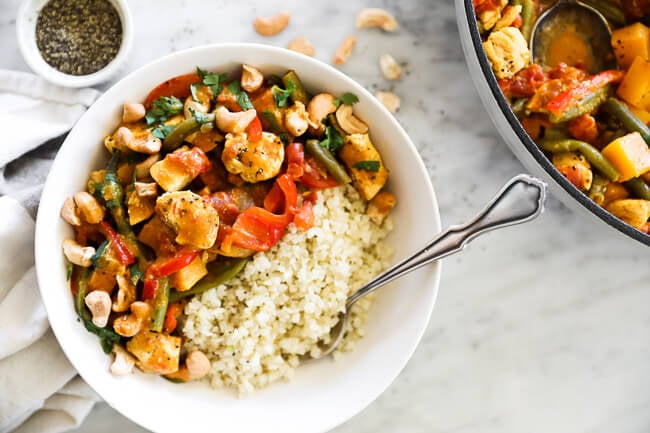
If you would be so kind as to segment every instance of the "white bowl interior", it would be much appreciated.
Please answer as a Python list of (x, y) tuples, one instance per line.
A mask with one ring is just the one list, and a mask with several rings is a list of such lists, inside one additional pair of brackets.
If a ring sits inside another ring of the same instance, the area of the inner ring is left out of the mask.
[(70, 87), (85, 87), (94, 85), (107, 80), (117, 72), (126, 60), (131, 49), (133, 37), (132, 30), (132, 18), (126, 0), (108, 0), (116, 9), (122, 23), (123, 40), (116, 57), (103, 68), (91, 74), (79, 76), (66, 74), (52, 67), (43, 59), (37, 46), (35, 34), (37, 20), (39, 12), (49, 0), (24, 0), (18, 12), (16, 25), (17, 29), (17, 38), (20, 50), (24, 59), (33, 71), (54, 84)]
[(370, 125), (371, 135), (390, 171), (390, 189), (398, 196), (398, 205), (394, 212), (395, 228), (388, 241), (395, 248), (394, 262), (418, 250), (440, 230), (438, 207), (429, 177), (415, 148), (395, 119), (367, 91), (338, 71), (313, 59), (282, 49), (246, 44), (228, 44), (194, 48), (165, 57), (134, 72), (119, 82), (98, 100), (78, 122), (65, 141), (51, 169), (39, 208), (36, 236), (36, 261), (40, 289), (55, 334), (71, 362), (81, 375), (111, 406), (146, 428), (160, 432), (194, 431), (198, 432), (219, 430), (243, 432), (275, 431), (303, 433), (325, 431), (341, 423), (361, 410), (385, 390), (405, 365), (416, 347), (426, 327), (435, 301), (440, 275), (440, 264), (436, 263), (415, 272), (382, 289), (370, 314), (366, 337), (360, 341), (355, 351), (334, 362), (329, 359), (311, 362), (299, 368), (293, 381), (277, 383), (240, 400), (232, 390), (212, 390), (204, 383), (177, 385), (155, 376), (138, 373), (117, 379), (108, 372), (110, 359), (102, 352), (96, 337), (86, 331), (76, 319), (66, 277), (66, 268), (60, 246), (63, 239), (71, 235), (71, 230), (59, 217), (60, 207), (66, 197), (83, 188), (90, 170), (103, 167), (107, 158), (102, 143), (103, 136), (113, 130), (119, 121), (121, 106), (125, 101), (141, 101), (152, 87), (170, 77), (191, 71), (197, 66), (213, 71), (237, 72), (242, 63), (249, 63), (258, 67), (266, 74), (295, 69), (308, 89), (340, 94), (347, 91), (356, 93), (360, 100), (354, 111)]

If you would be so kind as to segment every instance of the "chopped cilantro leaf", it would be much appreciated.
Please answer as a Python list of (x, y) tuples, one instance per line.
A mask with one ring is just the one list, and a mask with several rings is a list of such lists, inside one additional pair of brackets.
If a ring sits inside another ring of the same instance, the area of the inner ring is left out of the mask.
[(378, 161), (360, 161), (352, 165), (354, 166), (352, 167), (362, 170), (374, 172), (378, 172), (380, 168), (380, 162)]
[(108, 240), (104, 240), (99, 246), (96, 251), (95, 253), (91, 258), (91, 260), (93, 264), (96, 268), (100, 266), (98, 262), (102, 255), (105, 249), (108, 244)]
[(171, 125), (167, 125), (161, 124), (152, 130), (152, 135), (162, 140), (164, 140), (170, 132), (174, 129), (175, 129), (175, 126)]
[(173, 96), (171, 97), (165, 97), (163, 96), (153, 102), (152, 108), (145, 116), (148, 127), (157, 122), (163, 122), (168, 118), (183, 111), (183, 103), (177, 98)]
[(353, 105), (359, 101), (358, 97), (354, 94), (349, 92), (346, 92), (339, 97), (334, 100), (334, 104), (337, 108), (341, 104), (349, 105)]
[(201, 83), (195, 83), (190, 85), (190, 89), (193, 99), (198, 102), (198, 97), (196, 91), (199, 85), (205, 85), (209, 87), (215, 97), (222, 91), (223, 83), (227, 77), (226, 73), (219, 74), (215, 73), (210, 73), (198, 67), (196, 69), (197, 74), (202, 79)]
[(197, 76), (198, 74), (202, 81), (208, 73), (204, 70), (197, 66), (196, 68)]
[(291, 95), (295, 87), (293, 81), (289, 81), (289, 83), (286, 89), (283, 89), (277, 85), (272, 86), (272, 92), (277, 106), (281, 108), (287, 105), (288, 99)]
[(320, 142), (320, 145), (328, 150), (333, 153), (335, 152), (343, 146), (344, 142), (343, 138), (336, 128), (331, 126), (327, 126), (326, 131), (325, 129), (326, 138)]
[(230, 93), (236, 95), (238, 105), (244, 110), (248, 110), (254, 108), (251, 102), (247, 93), (241, 89), (240, 82), (235, 80), (228, 85), (228, 89)]
[(208, 123), (212, 120), (212, 118), (206, 114), (199, 111), (194, 110), (190, 108), (189, 110), (192, 115), (197, 122), (201, 125)]

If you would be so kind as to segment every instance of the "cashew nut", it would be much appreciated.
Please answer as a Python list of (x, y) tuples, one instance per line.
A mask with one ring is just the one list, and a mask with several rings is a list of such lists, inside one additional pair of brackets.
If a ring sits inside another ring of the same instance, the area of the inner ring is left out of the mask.
[(114, 320), (113, 325), (114, 331), (119, 335), (126, 337), (131, 337), (137, 334), (150, 319), (152, 308), (147, 302), (137, 301), (130, 305), (131, 314), (127, 314), (120, 316)]
[(388, 109), (391, 113), (395, 113), (400, 107), (401, 102), (399, 97), (395, 94), (391, 92), (379, 91), (375, 95), (381, 104)]
[(146, 113), (146, 110), (143, 104), (137, 103), (125, 103), (123, 106), (123, 114), (122, 119), (124, 123), (129, 123), (136, 122), (144, 118)]
[(61, 215), (62, 219), (70, 224), (70, 225), (77, 226), (81, 225), (81, 221), (78, 214), (76, 205), (74, 201), (70, 196), (64, 202), (61, 209)]
[(108, 321), (111, 309), (111, 299), (109, 294), (102, 290), (94, 290), (86, 295), (84, 300), (92, 315), (92, 323), (101, 328), (105, 327)]
[(351, 55), (356, 44), (356, 38), (351, 35), (346, 37), (336, 50), (332, 62), (335, 64), (344, 64)]
[(156, 197), (158, 194), (157, 184), (154, 182), (150, 183), (136, 182), (135, 181), (134, 186), (136, 193), (139, 197)]
[(125, 147), (139, 153), (152, 154), (159, 152), (162, 146), (162, 141), (158, 138), (153, 136), (150, 131), (142, 137), (136, 137), (130, 129), (126, 127), (120, 127), (116, 133), (116, 139), (118, 146)]
[(131, 280), (124, 275), (118, 274), (116, 278), (118, 286), (118, 291), (115, 300), (112, 305), (112, 310), (116, 312), (124, 312), (128, 310), (131, 304), (136, 298), (136, 286), (132, 284)]
[(322, 122), (327, 115), (336, 111), (337, 107), (334, 103), (334, 98), (331, 94), (321, 93), (313, 97), (308, 104), (307, 109), (309, 116), (311, 126), (315, 135), (320, 135), (324, 132), (325, 128)]
[(242, 67), (241, 88), (247, 92), (254, 92), (258, 90), (262, 85), (264, 80), (264, 76), (259, 70), (247, 64), (243, 64)]
[(302, 102), (296, 101), (294, 105), (288, 109), (285, 114), (284, 124), (288, 132), (295, 137), (301, 136), (303, 134), (308, 130), (309, 124), (309, 117)]
[(114, 360), (110, 367), (110, 372), (114, 375), (118, 376), (132, 373), (135, 363), (135, 357), (128, 352), (118, 344), (114, 344), (112, 350), (115, 356)]
[(251, 109), (241, 112), (230, 112), (225, 106), (221, 106), (216, 109), (215, 116), (216, 123), (219, 129), (225, 132), (234, 133), (240, 133), (245, 131), (249, 124), (253, 121), (257, 114), (255, 109)]
[(363, 28), (379, 27), (386, 31), (393, 32), (398, 28), (398, 24), (394, 16), (385, 10), (377, 8), (368, 8), (360, 11), (356, 19), (356, 27), (360, 29)]
[(352, 113), (352, 106), (344, 104), (341, 104), (336, 112), (336, 119), (340, 127), (348, 134), (365, 134), (368, 130), (368, 126), (362, 121)]
[(315, 52), (315, 49), (312, 43), (304, 36), (300, 36), (292, 40), (288, 45), (288, 49), (297, 52), (301, 53), (308, 56), (314, 56)]
[(400, 78), (402, 72), (401, 68), (392, 55), (388, 54), (384, 54), (380, 57), (379, 61), (382, 72), (384, 76), (387, 80), (396, 80)]
[(188, 97), (184, 103), (184, 117), (187, 119), (193, 117), (193, 112), (207, 113), (209, 110), (209, 102), (207, 105), (200, 102), (195, 101), (192, 97)]
[(65, 239), (62, 244), (63, 251), (65, 255), (69, 262), (82, 267), (89, 267), (92, 263), (91, 259), (96, 252), (95, 248), (91, 247), (84, 247), (72, 239)]
[(105, 214), (104, 209), (100, 204), (95, 197), (87, 192), (83, 191), (75, 194), (73, 198), (83, 220), (91, 224), (96, 224), (102, 221)]
[(204, 353), (198, 350), (194, 350), (186, 355), (185, 364), (180, 366), (179, 370), (165, 376), (169, 378), (181, 380), (186, 382), (203, 378), (205, 376), (209, 373), (211, 366), (210, 360), (208, 358)]
[(273, 36), (279, 33), (284, 30), (287, 26), (289, 22), (290, 18), (290, 14), (287, 12), (283, 12), (271, 17), (258, 17), (254, 20), (253, 25), (257, 33), (263, 36)]
[(146, 178), (150, 176), (150, 172), (149, 171), (152, 166), (161, 159), (160, 154), (156, 153), (148, 157), (144, 160), (135, 166), (136, 178), (141, 179)]

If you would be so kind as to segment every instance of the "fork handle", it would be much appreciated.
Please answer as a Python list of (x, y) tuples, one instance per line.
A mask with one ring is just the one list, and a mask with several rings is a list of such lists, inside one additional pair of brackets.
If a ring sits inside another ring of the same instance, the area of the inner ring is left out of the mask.
[(543, 212), (546, 195), (546, 184), (537, 178), (525, 174), (521, 174), (512, 178), (480, 212), (471, 220), (462, 225), (449, 227), (446, 231), (442, 232), (425, 247), (410, 257), (395, 265), (350, 295), (346, 303), (347, 311), (359, 299), (397, 278), (435, 260), (441, 259), (464, 249), (469, 242), (482, 234), (501, 228), (523, 223), (533, 219)]

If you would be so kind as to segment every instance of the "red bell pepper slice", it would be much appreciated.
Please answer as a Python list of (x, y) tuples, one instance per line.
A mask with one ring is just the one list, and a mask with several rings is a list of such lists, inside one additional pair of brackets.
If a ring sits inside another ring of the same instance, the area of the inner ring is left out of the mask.
[(299, 142), (293, 142), (286, 146), (285, 151), (285, 155), (287, 164), (287, 168), (286, 173), (292, 176), (293, 179), (296, 180), (300, 179), (304, 173), (304, 167), (305, 161), (303, 144)]
[(109, 223), (105, 221), (101, 221), (100, 225), (101, 225), (102, 230), (111, 243), (116, 252), (119, 262), (125, 265), (129, 265), (135, 262), (135, 258), (132, 252), (128, 248), (117, 232), (111, 227)]
[(619, 82), (625, 74), (625, 71), (617, 70), (607, 70), (592, 76), (584, 80), (577, 85), (563, 92), (556, 96), (546, 105), (546, 109), (554, 115), (559, 115), (576, 103), (593, 92), (611, 83)]
[(261, 121), (257, 115), (253, 120), (248, 126), (246, 131), (248, 136), (248, 139), (253, 142), (256, 142), (262, 139), (262, 133), (263, 131)]
[(154, 88), (147, 96), (144, 104), (147, 110), (151, 108), (153, 102), (161, 97), (169, 97), (174, 96), (182, 101), (191, 94), (190, 86), (196, 83), (200, 83), (202, 80), (200, 76), (196, 73), (191, 73), (177, 76), (165, 81)]
[(182, 269), (195, 260), (199, 253), (198, 250), (184, 248), (180, 250), (171, 258), (167, 258), (159, 259), (148, 267), (145, 276), (142, 296), (144, 300), (152, 299), (155, 295), (158, 285), (158, 279), (172, 274)]
[(180, 303), (173, 303), (168, 306), (167, 312), (165, 313), (165, 318), (163, 326), (165, 333), (170, 334), (176, 329), (177, 325), (177, 321), (178, 317), (182, 314), (182, 307)]

